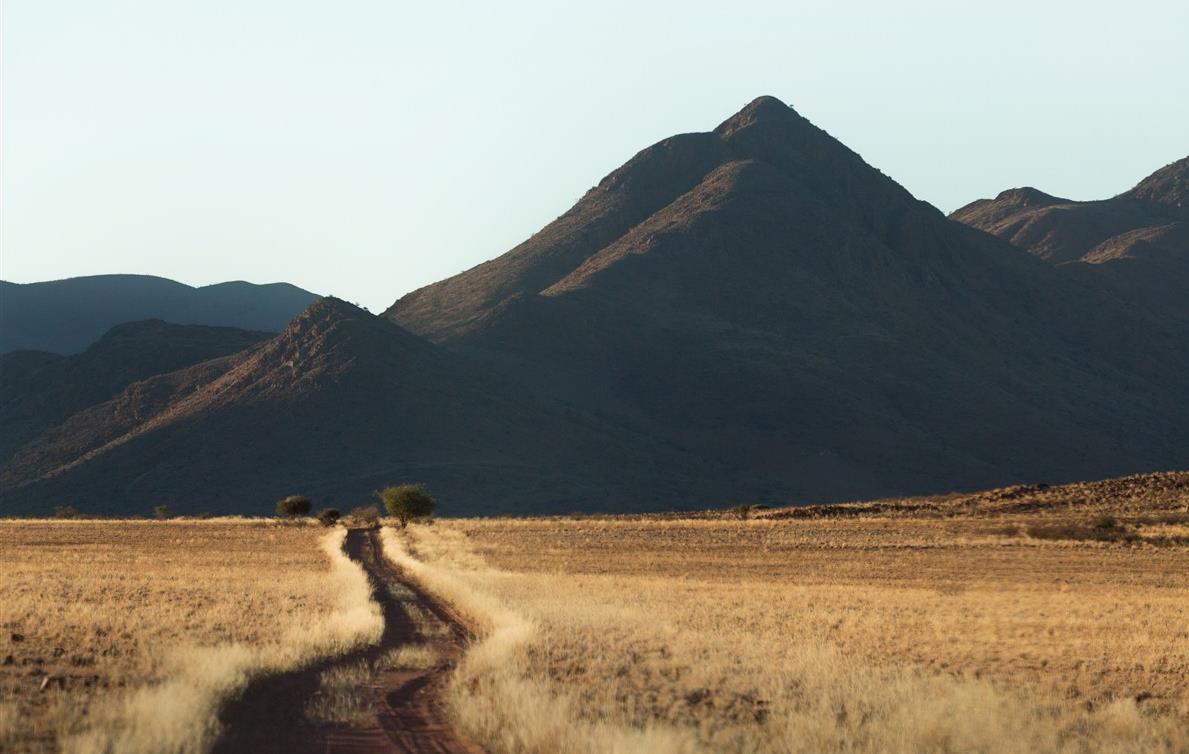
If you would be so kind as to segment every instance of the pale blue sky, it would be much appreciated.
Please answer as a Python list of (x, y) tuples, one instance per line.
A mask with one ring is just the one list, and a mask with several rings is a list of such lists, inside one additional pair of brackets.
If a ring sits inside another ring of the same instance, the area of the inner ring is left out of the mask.
[(919, 196), (945, 210), (1026, 183), (1072, 198), (1100, 198), (1122, 191), (1156, 168), (1189, 153), (1189, 2), (1163, 2), (819, 2), (807, 3), (648, 2), (542, 3), (243, 0), (6, 0), (3, 35), (3, 244), (0, 277), (21, 282), (108, 272), (151, 273), (197, 285), (231, 279), (289, 282), (382, 309), (402, 293), (499, 255), (568, 208), (585, 190), (640, 149), (670, 134), (710, 129), (758, 94), (777, 95)]

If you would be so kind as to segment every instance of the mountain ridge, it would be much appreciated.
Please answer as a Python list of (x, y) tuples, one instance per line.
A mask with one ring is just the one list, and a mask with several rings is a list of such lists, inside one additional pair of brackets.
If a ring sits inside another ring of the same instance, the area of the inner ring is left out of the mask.
[[(0, 487), (7, 505), (34, 512), (66, 497), (84, 497), (108, 513), (126, 508), (125, 497), (166, 501), (177, 510), (244, 511), (266, 512), (274, 498), (297, 489), (339, 506), (366, 504), (372, 490), (408, 477), (429, 483), (446, 498), (445, 510), (455, 512), (550, 511), (555, 496), (594, 505), (591, 489), (614, 490), (645, 473), (636, 452), (648, 441), (540, 401), (383, 319), (338, 300), (323, 299), (311, 305), (281, 333), (247, 350), (134, 383), (113, 399), (80, 412), (26, 445), (0, 472)], [(650, 458), (670, 458), (677, 454), (662, 448)], [(582, 466), (604, 466), (593, 478)], [(487, 500), (495, 491), (502, 491), (502, 503)], [(624, 506), (641, 510), (642, 502), (628, 500)], [(560, 435), (569, 439), (560, 449), (554, 439)]]
[[(1049, 196), (1035, 189), (1002, 191), (995, 199), (978, 199), (949, 215), (954, 220), (992, 234), (1049, 263), (1060, 267), (1067, 276), (1088, 282), (1163, 318), (1189, 321), (1189, 308), (1184, 291), (1189, 290), (1189, 156), (1160, 168), (1128, 190), (1104, 200), (1076, 201)], [(1040, 202), (1020, 201), (1024, 191), (1047, 198)]]
[(318, 296), (286, 283), (254, 284), (241, 281), (230, 281), (197, 287), (157, 276), (112, 274), (69, 278), (61, 280), (19, 284), (0, 280), (0, 353), (18, 350), (39, 350), (69, 355), (81, 352), (110, 328), (123, 322), (159, 319), (176, 324), (187, 324), (235, 327), (248, 330), (278, 331)]
[[(76, 415), (28, 445), (0, 474), (5, 501), (33, 511), (80, 490), (114, 507), (126, 496), (209, 510), (260, 510), (281, 495), (302, 491), (338, 505), (354, 505), (386, 482), (423, 480), (439, 491), (446, 514), (685, 508), (744, 502), (819, 502), (993, 487), (1015, 482), (1056, 482), (1186, 466), (1189, 432), (1187, 327), (1093, 277), (1076, 275), (985, 231), (949, 219), (776, 99), (758, 98), (708, 132), (675, 136), (646, 148), (604, 178), (561, 217), (503, 255), (397, 300), (380, 319), (332, 298), (314, 303), (277, 336), (245, 352), (133, 384), (115, 399)], [(1004, 199), (1036, 204), (1058, 199), (1022, 189)]]

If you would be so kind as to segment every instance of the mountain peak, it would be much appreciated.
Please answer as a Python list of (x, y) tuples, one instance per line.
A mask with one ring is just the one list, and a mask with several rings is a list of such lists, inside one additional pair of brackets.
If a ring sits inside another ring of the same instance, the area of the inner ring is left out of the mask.
[(723, 137), (728, 136), (738, 130), (757, 123), (787, 121), (793, 118), (800, 119), (799, 115), (791, 107), (775, 97), (765, 95), (756, 98), (735, 114), (722, 123), (715, 129), (715, 133)]
[(375, 318), (370, 313), (355, 305), (333, 296), (323, 296), (312, 303), (295, 318), (293, 324), (300, 322), (307, 322), (332, 321), (342, 319)]
[(378, 338), (382, 341), (394, 335), (398, 337), (413, 337), (397, 326), (372, 314), (353, 304), (332, 296), (325, 296), (311, 304), (289, 324), (277, 340), (284, 342), (301, 343), (303, 352), (311, 353), (334, 347), (346, 347), (347, 343), (368, 344)]
[(362, 367), (364, 363), (375, 365), (386, 364), (391, 366), (409, 358), (433, 358), (432, 346), (398, 325), (341, 299), (328, 296), (316, 301), (292, 321), (288, 327), (261, 352), (261, 363), (293, 365), (312, 374), (324, 372), (341, 372)]
[(773, 116), (785, 113), (792, 108), (781, 100), (771, 95), (761, 95), (754, 99), (740, 111), (740, 114), (747, 113), (751, 114), (756, 117), (760, 117)]
[(994, 201), (1010, 203), (1014, 206), (1021, 207), (1043, 206), (1066, 201), (1029, 186), (1003, 190), (996, 197)]

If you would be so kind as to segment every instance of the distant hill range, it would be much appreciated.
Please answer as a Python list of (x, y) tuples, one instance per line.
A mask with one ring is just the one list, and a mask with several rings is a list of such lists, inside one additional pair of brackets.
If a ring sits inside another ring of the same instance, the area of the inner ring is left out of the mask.
[(952, 213), (951, 218), (1002, 238), (1069, 273), (1105, 287), (1159, 315), (1180, 318), (1189, 315), (1189, 156), (1157, 171), (1130, 190), (1109, 199), (1079, 202), (1055, 197), (1029, 187), (1007, 190), (992, 200), (978, 200)]
[(277, 332), (284, 328), (290, 320), (316, 299), (317, 295), (285, 283), (258, 285), (240, 281), (194, 287), (163, 278), (143, 275), (99, 275), (36, 283), (22, 284), (0, 281), (0, 353), (18, 350), (33, 350), (64, 354), (78, 353), (93, 343), (111, 327), (130, 321), (158, 319), (177, 324), (195, 324)]
[(485, 264), (402, 297), (380, 318), (332, 298), (314, 303), (278, 336), (240, 351), (132, 382), (106, 401), (89, 405), (20, 444), (0, 471), (0, 505), (9, 512), (35, 512), (66, 502), (93, 510), (141, 512), (160, 502), (180, 511), (265, 512), (282, 495), (301, 491), (342, 508), (366, 502), (370, 491), (390, 481), (424, 481), (439, 493), (445, 514), (652, 510), (749, 503), (821, 502), (988, 487), (1016, 482), (1053, 482), (1189, 466), (1189, 329), (1172, 300), (1157, 307), (1126, 295), (1101, 275), (1073, 274), (1005, 240), (945, 217), (778, 100), (763, 96), (709, 132), (676, 136), (645, 149), (590, 190), (572, 209), (513, 250)]

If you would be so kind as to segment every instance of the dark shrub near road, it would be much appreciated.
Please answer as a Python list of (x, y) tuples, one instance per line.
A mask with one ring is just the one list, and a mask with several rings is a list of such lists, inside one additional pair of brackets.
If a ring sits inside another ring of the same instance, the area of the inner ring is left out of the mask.
[(302, 495), (291, 495), (279, 501), (276, 506), (276, 513), (279, 515), (294, 518), (309, 515), (312, 505), (310, 498)]

